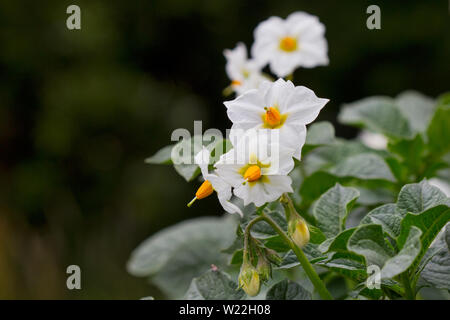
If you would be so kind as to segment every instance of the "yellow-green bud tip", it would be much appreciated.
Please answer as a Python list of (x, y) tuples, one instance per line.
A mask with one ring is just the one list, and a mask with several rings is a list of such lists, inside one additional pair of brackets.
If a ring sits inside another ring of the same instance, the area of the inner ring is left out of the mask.
[(258, 272), (254, 267), (248, 264), (244, 263), (241, 268), (241, 271), (239, 277), (239, 287), (240, 287), (245, 291), (247, 295), (251, 296), (255, 296), (259, 293), (260, 289), (260, 280)]
[(310, 238), (310, 233), (308, 227), (306, 223), (303, 219), (299, 217), (299, 218), (291, 220), (289, 224), (289, 235), (294, 243), (300, 248), (302, 248), (309, 242)]

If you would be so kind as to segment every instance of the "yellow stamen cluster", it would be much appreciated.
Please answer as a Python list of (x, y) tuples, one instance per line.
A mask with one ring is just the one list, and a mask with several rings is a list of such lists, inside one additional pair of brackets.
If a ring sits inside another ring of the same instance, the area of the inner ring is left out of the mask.
[(253, 166), (248, 167), (245, 172), (244, 175), (244, 179), (249, 182), (253, 182), (258, 180), (261, 176), (261, 171), (260, 167), (256, 165), (251, 165)]
[(280, 49), (287, 52), (291, 52), (297, 50), (297, 41), (295, 38), (287, 36), (287, 37), (282, 38), (279, 45)]
[(207, 197), (212, 194), (214, 190), (211, 183), (207, 180), (206, 179), (198, 189), (193, 200), (190, 202), (189, 202), (187, 206), (190, 207), (197, 199), (199, 200)]
[(233, 80), (231, 83), (231, 85), (235, 86), (239, 86), (242, 85), (241, 81), (237, 80)]
[(276, 108), (272, 107), (268, 107), (270, 108), (265, 108), (266, 112), (264, 115), (264, 122), (271, 127), (274, 127), (280, 124), (281, 120), (281, 116), (279, 111)]

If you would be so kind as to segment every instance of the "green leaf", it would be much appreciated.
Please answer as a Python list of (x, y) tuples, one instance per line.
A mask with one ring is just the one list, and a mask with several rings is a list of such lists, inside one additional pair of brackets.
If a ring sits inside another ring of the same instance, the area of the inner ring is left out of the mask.
[(428, 141), (428, 145), (434, 154), (438, 155), (442, 155), (450, 151), (450, 103), (446, 102), (448, 103), (439, 105), (428, 127), (427, 131)]
[(238, 289), (236, 283), (230, 279), (228, 275), (218, 270), (210, 270), (200, 276), (193, 279), (188, 290), (185, 295), (184, 299), (189, 300), (238, 300), (243, 299), (245, 295), (243, 291)]
[[(310, 262), (313, 263), (320, 260), (324, 259), (325, 257), (318, 249), (318, 245), (310, 243), (308, 243), (302, 250)], [(294, 252), (290, 250), (283, 256), (283, 260), (280, 266), (276, 267), (279, 269), (289, 269), (297, 266), (301, 264), (300, 263)]]
[(133, 251), (127, 265), (128, 272), (136, 276), (152, 277), (152, 282), (159, 286), (167, 295), (173, 298), (180, 298), (187, 288), (192, 278), (209, 269), (211, 264), (222, 265), (226, 264), (226, 255), (219, 252), (224, 248), (230, 245), (235, 237), (236, 220), (231, 216), (227, 216), (223, 218), (206, 217), (187, 220), (158, 232), (146, 240)]
[(237, 249), (233, 254), (230, 261), (230, 265), (241, 265), (243, 261), (243, 249)]
[(431, 98), (424, 95), (418, 92), (410, 90), (412, 91), (406, 91), (398, 95), (395, 100), (395, 103), (406, 119), (407, 119), (412, 130), (416, 132), (424, 132), (426, 129), (434, 112), (435, 106), (435, 101)]
[(360, 154), (346, 158), (340, 162), (333, 168), (329, 171), (333, 174), (340, 177), (351, 177), (363, 180), (385, 180), (395, 182), (396, 180), (387, 164), (382, 157), (372, 153), (368, 153), (364, 154)]
[(356, 202), (365, 206), (371, 206), (379, 204), (393, 202), (394, 198), (392, 191), (378, 187), (374, 189), (370, 189), (357, 186), (359, 187), (354, 187), (360, 192), (360, 196)]
[(172, 164), (171, 155), (172, 150), (174, 146), (175, 145), (169, 145), (164, 147), (157, 152), (152, 156), (146, 159), (145, 162), (149, 164)]
[(389, 246), (384, 237), (382, 227), (376, 224), (361, 225), (357, 229), (351, 236), (348, 242), (347, 246), (349, 250), (365, 257), (366, 265), (370, 265), (374, 264), (382, 268), (386, 261), (394, 255), (393, 249)]
[(394, 204), (386, 204), (372, 210), (362, 219), (360, 223), (361, 225), (368, 224), (378, 224), (382, 226), (383, 231), (393, 238), (397, 238), (400, 233), (400, 229), (402, 218), (405, 216), (401, 212), (397, 210), (397, 206)]
[(360, 282), (367, 278), (367, 273), (363, 258), (353, 253), (349, 252), (332, 252), (334, 253), (329, 253), (327, 258), (314, 262), (314, 264), (321, 266), (338, 273), (343, 275), (357, 282)]
[(418, 255), (421, 249), (421, 244), (420, 237), (422, 232), (419, 228), (412, 226), (405, 243), (399, 253), (394, 256), (386, 261), (381, 271), (381, 278), (392, 278), (402, 273), (408, 269), (414, 261)]
[(333, 126), (330, 122), (325, 121), (321, 122), (316, 122), (312, 124), (308, 127), (307, 135), (305, 145), (309, 145), (313, 146), (329, 144), (333, 142), (335, 138), (335, 131)]
[(318, 171), (305, 178), (300, 188), (299, 192), (301, 196), (303, 201), (307, 203), (311, 203), (322, 195), (322, 194), (335, 185), (338, 179), (335, 176), (323, 171)]
[(264, 245), (268, 248), (275, 250), (279, 252), (286, 252), (290, 250), (290, 248), (285, 242), (279, 235), (274, 235), (276, 236), (273, 236), (264, 240)]
[(314, 244), (320, 244), (327, 239), (326, 238), (326, 237), (320, 229), (312, 225), (308, 224), (308, 228), (310, 233), (310, 242)]
[(266, 295), (266, 300), (311, 300), (311, 293), (304, 288), (298, 284), (290, 280), (284, 279), (271, 287), (268, 291)]
[(331, 188), (319, 198), (314, 207), (313, 212), (314, 215), (317, 220), (317, 225), (323, 232), (327, 238), (334, 237), (345, 229), (345, 223), (348, 213), (348, 211), (360, 194), (355, 188), (344, 187), (337, 183), (333, 188)]
[(334, 238), (330, 238), (325, 241), (319, 246), (319, 250), (324, 253), (331, 251), (347, 251), (347, 243), (350, 237), (356, 229), (357, 228), (352, 228), (345, 230), (340, 233), (335, 237)]
[(200, 173), (200, 168), (196, 165), (189, 165), (182, 164), (178, 165), (174, 165), (174, 167), (177, 173), (181, 175), (187, 182), (191, 181), (197, 177)]
[(304, 167), (307, 174), (309, 175), (316, 171), (321, 170), (325, 170), (329, 169), (346, 158), (352, 156), (363, 153), (376, 152), (359, 142), (342, 140), (336, 140), (333, 144), (329, 145), (321, 146), (313, 150), (305, 157), (304, 162)]
[(444, 193), (438, 188), (431, 185), (425, 180), (424, 180), (419, 183), (409, 184), (405, 185), (401, 190), (399, 194), (397, 202), (397, 206), (398, 210), (417, 214), (422, 212), (441, 203), (447, 199)]
[(417, 134), (414, 139), (406, 140), (408, 139), (400, 140), (393, 142), (388, 143), (388, 150), (399, 155), (403, 159), (403, 163), (408, 167), (411, 172), (417, 172), (420, 168), (422, 164), (422, 160), (425, 153), (425, 144), (421, 136)]
[[(446, 229), (430, 248), (431, 251), (433, 251), (432, 255), (427, 259), (427, 263), (421, 274), (422, 280), (425, 280), (425, 282), (432, 285), (437, 288), (450, 290), (450, 226), (447, 226)], [(427, 257), (424, 257), (425, 260)]]
[(411, 130), (407, 120), (391, 98), (379, 96), (373, 96), (348, 104), (344, 105), (339, 115), (338, 119), (341, 123), (360, 126), (376, 132), (381, 133), (389, 137), (396, 138), (407, 138), (411, 137)]
[(422, 231), (421, 242), (421, 250), (416, 259), (411, 269), (415, 269), (424, 255), (428, 248), (439, 232), (450, 220), (450, 209), (448, 204), (442, 204), (427, 210), (419, 214), (414, 214), (408, 213), (403, 220), (401, 226), (401, 231), (397, 241), (399, 248), (403, 247), (407, 241), (407, 237), (409, 230), (413, 227), (417, 227)]

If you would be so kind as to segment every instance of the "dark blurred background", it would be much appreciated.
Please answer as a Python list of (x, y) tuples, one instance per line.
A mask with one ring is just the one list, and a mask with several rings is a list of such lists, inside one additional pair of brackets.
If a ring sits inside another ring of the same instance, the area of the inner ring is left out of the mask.
[[(293, 11), (302, 10), (318, 16), (325, 25), (329, 48), (330, 66), (299, 70), (295, 74), (295, 82), (310, 87), (320, 96), (332, 99), (318, 119), (335, 122), (340, 104), (376, 94), (395, 95), (406, 89), (414, 89), (434, 97), (449, 89), (450, 63), (449, 1), (247, 1), (239, 0), (75, 1), (25, 1), (1, 0), (0, 5), (0, 298), (17, 299), (127, 298), (134, 299), (150, 295), (161, 298), (161, 294), (144, 280), (127, 275), (125, 265), (131, 251), (149, 235), (181, 220), (203, 215), (220, 215), (222, 211), (214, 198), (206, 199), (188, 210), (186, 204), (197, 188), (197, 183), (188, 184), (170, 167), (145, 165), (144, 159), (169, 143), (171, 131), (182, 126), (193, 131), (193, 120), (203, 120), (203, 128), (215, 127), (224, 130), (230, 126), (223, 104), (222, 91), (229, 83), (224, 70), (225, 60), (221, 51), (243, 40), (249, 48), (253, 40), (253, 30), (259, 22), (273, 15), (285, 17)], [(82, 272), (82, 290), (69, 291), (66, 287), (66, 267), (71, 264), (80, 265)], [(66, 9), (71, 3), (81, 6), (81, 30), (71, 31), (66, 28)], [(381, 30), (368, 30), (366, 8), (370, 3), (381, 6)], [(357, 133), (348, 127), (337, 126), (337, 136), (352, 137)]]

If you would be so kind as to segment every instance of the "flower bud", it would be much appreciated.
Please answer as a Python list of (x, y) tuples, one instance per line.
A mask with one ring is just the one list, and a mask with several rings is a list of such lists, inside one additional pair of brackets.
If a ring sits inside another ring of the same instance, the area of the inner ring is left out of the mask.
[(281, 257), (277, 254), (277, 252), (271, 249), (267, 248), (265, 248), (265, 254), (267, 258), (269, 261), (277, 266), (281, 265), (282, 261), (283, 261)]
[(260, 289), (260, 281), (258, 272), (256, 268), (249, 264), (244, 262), (242, 265), (241, 270), (239, 276), (239, 287), (243, 289), (246, 293), (247, 295), (251, 296), (255, 296), (259, 293)]
[(310, 235), (308, 227), (304, 219), (298, 216), (293, 216), (290, 220), (288, 224), (288, 233), (291, 238), (296, 245), (300, 248), (304, 247), (309, 241), (310, 239)]
[(261, 255), (258, 259), (257, 267), (256, 267), (260, 278), (262, 282), (269, 280), (270, 276), (271, 278), (272, 271), (270, 263), (263, 257)]

